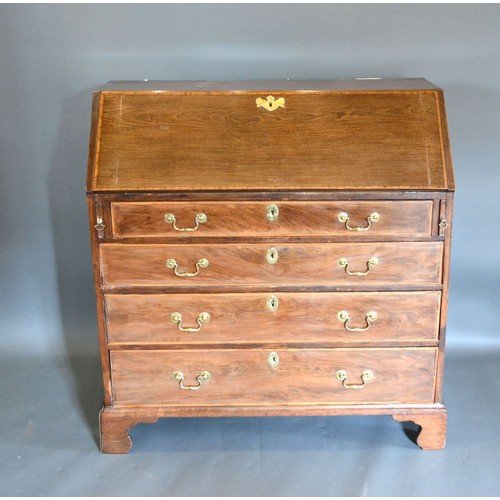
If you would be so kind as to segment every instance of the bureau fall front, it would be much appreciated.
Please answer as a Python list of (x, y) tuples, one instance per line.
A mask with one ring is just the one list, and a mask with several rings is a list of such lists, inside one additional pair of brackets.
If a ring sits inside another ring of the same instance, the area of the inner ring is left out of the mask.
[(152, 423), (164, 417), (330, 415), (389, 415), (399, 421), (413, 421), (421, 427), (417, 443), (424, 449), (441, 449), (445, 444), (446, 412), (442, 397), (452, 206), (454, 185), (442, 90), (423, 79), (396, 80), (185, 82), (111, 82), (94, 93), (87, 188), (105, 402), (100, 414), (101, 450), (107, 453), (127, 453), (131, 446), (128, 430), (138, 423)]

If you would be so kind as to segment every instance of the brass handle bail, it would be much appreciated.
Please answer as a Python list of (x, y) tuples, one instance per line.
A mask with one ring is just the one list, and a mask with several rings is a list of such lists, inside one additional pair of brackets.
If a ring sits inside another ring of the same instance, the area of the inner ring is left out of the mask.
[(364, 387), (366, 382), (373, 379), (373, 372), (370, 370), (365, 370), (361, 375), (362, 384), (346, 384), (347, 376), (347, 372), (344, 370), (337, 370), (336, 375), (337, 379), (341, 381), (344, 388), (349, 389), (360, 389)]
[(183, 332), (196, 332), (201, 331), (202, 323), (206, 323), (210, 321), (210, 314), (207, 312), (203, 312), (199, 314), (196, 320), (198, 327), (184, 327), (181, 325), (182, 321), (182, 315), (178, 312), (173, 312), (171, 315), (171, 321), (176, 324), (178, 329)]
[(196, 214), (195, 221), (195, 227), (191, 228), (181, 228), (177, 227), (176, 222), (176, 217), (171, 213), (167, 213), (164, 217), (165, 222), (172, 225), (175, 230), (181, 232), (192, 232), (198, 229), (200, 224), (206, 223), (208, 219), (207, 215), (204, 213), (200, 213)]
[(354, 332), (362, 332), (367, 331), (370, 327), (372, 322), (376, 321), (378, 317), (377, 313), (374, 311), (367, 312), (365, 316), (366, 327), (349, 327), (348, 324), (349, 319), (349, 315), (347, 311), (341, 311), (337, 314), (338, 320), (344, 323), (344, 327), (347, 331)]
[(204, 258), (197, 261), (195, 265), (197, 271), (193, 273), (184, 272), (186, 273), (179, 273), (177, 270), (178, 265), (176, 259), (167, 259), (166, 263), (166, 267), (173, 269), (176, 276), (181, 277), (193, 277), (199, 274), (201, 268), (207, 268), (209, 264), (208, 260)]
[(376, 266), (379, 262), (377, 257), (371, 257), (367, 262), (367, 271), (349, 271), (348, 266), (349, 268), (349, 261), (345, 258), (340, 258), (338, 261), (338, 265), (343, 268), (348, 275), (353, 276), (362, 276), (367, 275), (370, 271), (372, 267)]
[(372, 223), (378, 222), (380, 219), (380, 215), (376, 212), (371, 213), (367, 218), (366, 216), (367, 225), (364, 227), (350, 227), (349, 222), (350, 218), (347, 212), (340, 212), (338, 216), (339, 222), (343, 223), (346, 229), (350, 231), (366, 231), (370, 228)]
[(179, 383), (179, 387), (184, 390), (199, 390), (202, 386), (203, 383), (209, 381), (211, 377), (210, 372), (206, 371), (202, 371), (196, 378), (198, 385), (194, 386), (194, 385), (183, 385), (184, 377), (183, 373), (179, 371), (175, 371), (172, 375), (173, 379)]

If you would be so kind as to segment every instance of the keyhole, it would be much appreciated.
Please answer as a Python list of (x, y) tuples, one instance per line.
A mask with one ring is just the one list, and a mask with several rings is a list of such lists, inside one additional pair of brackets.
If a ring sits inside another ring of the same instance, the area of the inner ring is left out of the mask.
[(272, 223), (277, 221), (279, 216), (279, 209), (277, 205), (273, 204), (272, 204), (267, 207), (266, 213), (267, 219), (267, 220)]
[(269, 264), (275, 264), (278, 260), (278, 251), (274, 248), (269, 248), (266, 254), (266, 259)]
[(269, 352), (268, 360), (269, 366), (272, 368), (276, 368), (279, 364), (279, 355), (275, 352), (271, 352), (270, 354)]
[(269, 297), (268, 295), (266, 302), (267, 310), (272, 313), (273, 313), (278, 310), (279, 303), (278, 298), (274, 295), (270, 295)]

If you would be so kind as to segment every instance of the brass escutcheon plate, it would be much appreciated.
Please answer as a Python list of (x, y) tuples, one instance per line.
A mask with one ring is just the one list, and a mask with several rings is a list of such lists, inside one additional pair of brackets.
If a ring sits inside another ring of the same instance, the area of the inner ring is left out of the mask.
[(285, 98), (281, 97), (277, 98), (271, 95), (270, 95), (265, 98), (267, 99), (257, 98), (256, 103), (257, 108), (262, 107), (269, 111), (273, 111), (280, 107), (285, 107)]
[(278, 367), (280, 361), (278, 353), (273, 351), (274, 352), (270, 352), (268, 356), (268, 362), (270, 367), (273, 368), (273, 369)]
[(274, 264), (278, 261), (279, 255), (278, 251), (276, 248), (272, 247), (267, 250), (266, 255), (266, 259), (269, 264)]
[(272, 313), (277, 311), (277, 310), (279, 306), (279, 301), (276, 295), (271, 295), (267, 297), (266, 302), (266, 307), (268, 311)]
[(279, 214), (279, 209), (277, 205), (276, 204), (272, 204), (267, 207), (266, 212), (266, 217), (269, 222), (275, 222), (278, 220)]

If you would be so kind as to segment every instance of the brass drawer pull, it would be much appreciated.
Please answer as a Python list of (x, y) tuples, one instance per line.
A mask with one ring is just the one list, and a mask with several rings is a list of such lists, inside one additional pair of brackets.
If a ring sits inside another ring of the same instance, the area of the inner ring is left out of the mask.
[(346, 384), (347, 376), (347, 372), (344, 370), (337, 370), (336, 375), (337, 379), (341, 381), (344, 388), (349, 389), (360, 389), (364, 387), (366, 382), (373, 379), (373, 372), (370, 370), (365, 370), (361, 375), (362, 384)]
[(351, 231), (367, 231), (371, 227), (371, 223), (379, 222), (381, 216), (376, 212), (371, 213), (366, 219), (367, 221), (367, 227), (353, 227), (349, 226), (349, 217), (348, 213), (344, 212), (340, 212), (338, 216), (338, 220), (345, 225), (345, 228)]
[(94, 226), (94, 228), (98, 231), (103, 231), (105, 228), (106, 227), (103, 221), (102, 217), (97, 217), (96, 223)]
[(378, 316), (375, 311), (371, 311), (365, 314), (366, 327), (355, 327), (353, 328), (348, 326), (349, 316), (347, 311), (340, 311), (337, 315), (338, 319), (344, 323), (344, 328), (351, 332), (363, 332), (368, 330), (372, 322), (376, 321)]
[(193, 277), (199, 274), (201, 268), (207, 268), (209, 264), (209, 260), (202, 258), (195, 264), (196, 268), (196, 272), (192, 273), (180, 273), (176, 270), (178, 265), (175, 259), (169, 259), (165, 262), (167, 267), (174, 270), (175, 275), (181, 277)]
[(207, 215), (203, 213), (196, 214), (195, 221), (196, 225), (192, 228), (178, 228), (176, 224), (176, 217), (171, 213), (167, 213), (164, 217), (165, 223), (172, 224), (174, 229), (180, 232), (190, 232), (194, 231), (198, 229), (200, 224), (206, 223), (208, 219)]
[(184, 377), (183, 373), (179, 371), (175, 371), (173, 374), (173, 379), (179, 383), (179, 387), (184, 390), (196, 390), (200, 389), (203, 383), (209, 381), (211, 377), (210, 372), (206, 371), (202, 371), (196, 378), (198, 385), (194, 386), (195, 385), (183, 385)]
[(379, 261), (378, 261), (377, 257), (371, 257), (367, 262), (367, 270), (365, 271), (349, 271), (348, 266), (349, 268), (349, 263), (347, 259), (346, 258), (342, 258), (338, 260), (338, 262), (339, 266), (343, 268), (348, 275), (353, 276), (362, 276), (366, 275), (370, 272), (371, 268), (377, 265)]
[(444, 235), (445, 231), (448, 227), (448, 220), (445, 218), (441, 218), (439, 224), (438, 223), (439, 231), (439, 235), (442, 236)]
[(182, 319), (182, 315), (178, 312), (173, 312), (171, 315), (171, 321), (176, 324), (177, 324), (177, 328), (181, 331), (186, 332), (196, 332), (200, 331), (203, 323), (210, 321), (210, 314), (207, 312), (203, 312), (199, 314), (196, 320), (198, 327), (181, 327)]
[(270, 95), (265, 98), (267, 99), (257, 98), (256, 103), (257, 107), (263, 107), (269, 111), (273, 111), (280, 107), (285, 107), (285, 98), (282, 97), (277, 99), (274, 96)]

